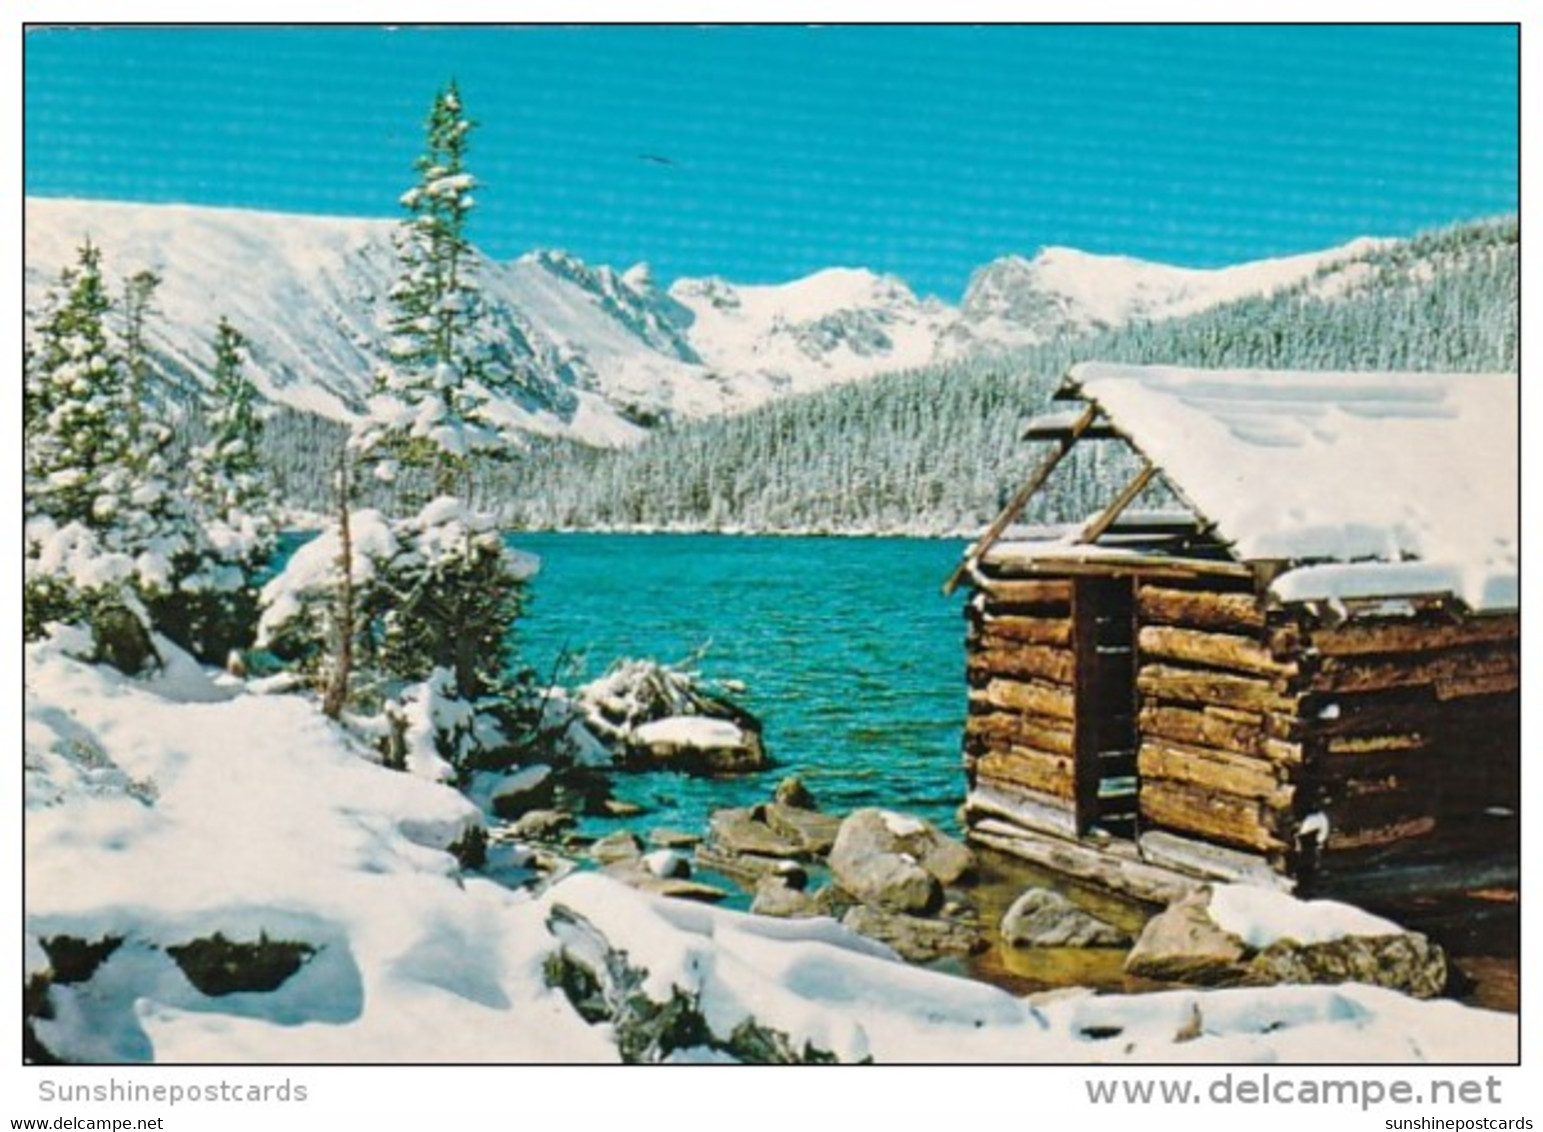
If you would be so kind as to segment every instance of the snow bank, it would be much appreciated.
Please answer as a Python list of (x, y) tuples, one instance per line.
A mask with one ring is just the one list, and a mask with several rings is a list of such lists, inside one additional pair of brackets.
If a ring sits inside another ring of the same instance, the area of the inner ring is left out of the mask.
[[(720, 1039), (748, 1020), (843, 1059), (888, 1062), (1283, 1061), (1503, 1061), (1516, 1056), (1516, 1018), (1354, 986), (1169, 993), (1141, 997), (1074, 995), (1038, 1005), (992, 987), (899, 963), (886, 949), (826, 919), (782, 921), (646, 895), (599, 874), (574, 874), (535, 897), (461, 870), (445, 848), (479, 820), (473, 806), (448, 786), (379, 766), (300, 697), (248, 694), (179, 660), (171, 681), (139, 681), (79, 661), (53, 641), (26, 652), (26, 970), (40, 973), (58, 936), (119, 941), (86, 981), (51, 987), (52, 1018), (32, 1020), (44, 1045), (71, 1060), (257, 1063), (615, 1061), (619, 1054), (614, 1026), (587, 1023), (545, 972), (565, 943), (554, 923), (580, 915), (642, 976), (641, 991), (658, 1003), (686, 993)], [(167, 949), (217, 934), (230, 941), (288, 941), (309, 948), (304, 962), (276, 988), (217, 994), (197, 990)], [(721, 1049), (668, 1050), (671, 1060), (722, 1059)], [(1267, 922), (1269, 908), (1244, 901), (1248, 919)], [(1177, 1040), (1199, 1011), (1199, 1037)]]

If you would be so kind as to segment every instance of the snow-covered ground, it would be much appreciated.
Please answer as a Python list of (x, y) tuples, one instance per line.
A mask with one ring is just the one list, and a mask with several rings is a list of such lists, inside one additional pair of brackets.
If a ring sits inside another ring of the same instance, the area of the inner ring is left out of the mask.
[[(68, 1060), (255, 1063), (402, 1062), (607, 1062), (619, 1058), (616, 1026), (588, 1023), (544, 974), (558, 952), (582, 953), (573, 926), (606, 943), (641, 978), (637, 990), (660, 1003), (677, 991), (695, 1004), (709, 1032), (668, 1054), (672, 1060), (723, 1060), (722, 1043), (747, 1021), (844, 1060), (891, 1062), (1506, 1062), (1516, 1056), (1517, 1018), (1358, 986), (1171, 992), (1131, 997), (1072, 992), (1033, 1002), (986, 985), (912, 967), (829, 920), (780, 921), (644, 895), (598, 874), (571, 875), (538, 895), (509, 890), (459, 867), (445, 848), (481, 820), (473, 805), (445, 785), (377, 766), (299, 695), (259, 695), (233, 678), (204, 671), (166, 645), (166, 671), (137, 681), (71, 657), (85, 642), (67, 632), (26, 650), (26, 974), (46, 968), (45, 941), (122, 939), (88, 979), (51, 989), (52, 1017), (35, 1022), (42, 1043)], [(219, 933), (227, 940), (305, 943), (310, 956), (278, 989), (206, 995), (191, 984), (166, 950)], [(1231, 912), (1252, 931), (1279, 930), (1278, 908), (1238, 898)]]

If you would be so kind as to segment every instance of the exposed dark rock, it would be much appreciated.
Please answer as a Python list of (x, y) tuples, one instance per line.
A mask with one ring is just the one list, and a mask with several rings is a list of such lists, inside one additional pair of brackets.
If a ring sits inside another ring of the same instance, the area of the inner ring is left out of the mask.
[(49, 961), (49, 982), (53, 984), (71, 984), (88, 981), (98, 968), (124, 942), (122, 937), (108, 935), (92, 942), (70, 935), (58, 935), (39, 939), (40, 944)]
[(516, 819), (529, 811), (551, 807), (555, 794), (557, 783), (552, 767), (542, 764), (535, 764), (510, 773), (493, 788), (490, 798), (490, 804), (495, 814), (507, 820)]
[(219, 996), (241, 992), (272, 992), (300, 969), (317, 950), (306, 942), (270, 940), (264, 932), (255, 943), (231, 941), (218, 932), (211, 936), (193, 940), (186, 944), (167, 947), (166, 950), (196, 989), (207, 996)]
[(1132, 942), (1129, 934), (1079, 908), (1064, 895), (1047, 888), (1032, 888), (1020, 895), (1004, 915), (1000, 927), (1000, 935), (1008, 945), (1022, 947), (1126, 947)]

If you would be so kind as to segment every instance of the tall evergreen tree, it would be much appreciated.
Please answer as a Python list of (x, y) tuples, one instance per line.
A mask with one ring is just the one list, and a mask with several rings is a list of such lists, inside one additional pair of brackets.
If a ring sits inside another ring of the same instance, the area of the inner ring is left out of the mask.
[(498, 451), (510, 441), (488, 417), (490, 360), (476, 333), (482, 310), (466, 228), (477, 182), (466, 165), (473, 122), (465, 116), (456, 83), (452, 82), (436, 94), (426, 126), (426, 148), (415, 164), (419, 180), (399, 198), (407, 214), (395, 237), (401, 270), (390, 294), (392, 309), (384, 361), (376, 373), (376, 393), (357, 446), (389, 473), (396, 462), (420, 479), (426, 476), (434, 495), (452, 495), (472, 453)]

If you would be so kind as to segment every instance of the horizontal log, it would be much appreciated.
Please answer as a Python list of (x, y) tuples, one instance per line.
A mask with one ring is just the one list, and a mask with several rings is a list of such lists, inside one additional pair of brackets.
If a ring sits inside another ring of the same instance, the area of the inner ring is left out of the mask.
[(1520, 621), (1516, 615), (1467, 619), (1456, 622), (1442, 622), (1348, 623), (1330, 628), (1316, 628), (1309, 631), (1308, 644), (1324, 656), (1347, 656), (1386, 653), (1407, 653), (1476, 645), (1520, 641)]
[[(1076, 719), (1076, 698), (1071, 689), (1048, 683), (992, 678), (980, 692), (985, 702), (994, 708), (1025, 712), (1070, 721)], [(977, 695), (972, 691), (972, 699)]]
[(1068, 756), (1075, 752), (1074, 734), (1067, 722), (1050, 717), (1017, 713), (992, 713), (967, 717), (965, 728), (966, 742), (1005, 746), (1017, 744)]
[(1266, 737), (1261, 716), (1250, 716), (1251, 722), (1219, 716), (1208, 709), (1169, 706), (1149, 701), (1140, 708), (1138, 722), (1141, 734), (1179, 742), (1223, 749), (1249, 755), (1261, 755)]
[(1329, 853), (1350, 851), (1375, 847), (1383, 847), (1428, 836), (1437, 829), (1436, 820), (1425, 815), (1374, 827), (1350, 830), (1332, 830), (1324, 848)]
[(1044, 646), (1018, 645), (1008, 642), (1007, 647), (991, 648), (972, 652), (967, 659), (967, 670), (972, 675), (989, 677), (997, 675), (1015, 678), (1036, 678), (1068, 686), (1074, 683), (1076, 672), (1076, 660), (1070, 650)]
[(1197, 834), (1203, 839), (1262, 852), (1282, 852), (1288, 847), (1278, 831), (1282, 816), (1263, 803), (1232, 795), (1213, 793), (1188, 784), (1162, 780), (1144, 781), (1140, 794), (1140, 814), (1145, 823), (1184, 833)]
[(998, 783), (980, 783), (968, 793), (964, 805), (965, 825), (973, 827), (981, 818), (1001, 818), (1028, 829), (1074, 840), (1078, 835), (1077, 817), (1074, 808), (1064, 799), (1008, 784)]
[(1355, 755), (1386, 752), (1415, 752), (1424, 750), (1429, 744), (1429, 737), (1419, 732), (1396, 732), (1376, 735), (1336, 736), (1327, 738), (1322, 747), (1328, 755)]
[(1070, 619), (1065, 617), (1039, 617), (1017, 614), (1007, 614), (997, 615), (988, 613), (971, 619), (974, 632), (979, 635), (1032, 644), (1068, 646), (1072, 638), (1072, 625)]
[(1381, 656), (1374, 660), (1334, 657), (1325, 658), (1308, 683), (1313, 690), (1340, 693), (1415, 687), (1422, 685), (1443, 686), (1449, 689), (1459, 686), (1485, 689), (1485, 693), (1506, 690), (1502, 687), (1489, 687), (1488, 682), (1504, 683), (1517, 677), (1519, 669), (1519, 649), (1513, 646), (1499, 645), (1453, 650), (1438, 654), (1409, 654), (1396, 658)]
[(1294, 888), (1294, 881), (1263, 855), (1231, 849), (1162, 831), (1150, 831), (1137, 838), (1142, 859), (1153, 864), (1195, 874), (1210, 880), (1247, 884), (1289, 892)]
[(1500, 673), (1446, 677), (1436, 680), (1434, 687), (1436, 697), (1442, 701), (1451, 701), (1469, 697), (1480, 697), (1501, 694), (1511, 694), (1519, 691), (1519, 672), (1508, 671)]
[(1300, 704), (1300, 697), (1286, 694), (1281, 682), (1232, 673), (1199, 670), (1162, 664), (1147, 663), (1141, 666), (1137, 675), (1137, 690), (1150, 699), (1202, 705), (1220, 705), (1259, 713), (1276, 712), (1294, 715)]
[(1265, 627), (1265, 612), (1253, 593), (1224, 593), (1202, 590), (1186, 590), (1148, 584), (1139, 586), (1137, 594), (1137, 608), (1140, 621), (1145, 624), (1161, 624), (1257, 633)]
[(977, 783), (1001, 783), (1022, 787), (1071, 802), (1075, 802), (1076, 786), (1072, 758), (1020, 747), (1013, 747), (1003, 751), (993, 751), (982, 756), (976, 764)]
[(1146, 625), (1139, 630), (1138, 643), (1143, 657), (1156, 657), (1284, 680), (1294, 678), (1300, 670), (1295, 662), (1278, 660), (1262, 643), (1243, 636), (1157, 625)]
[[(1065, 579), (1011, 580), (987, 577), (979, 588), (986, 596), (988, 606), (1033, 608), (1058, 607), (1064, 610), (1069, 608), (1072, 594), (1071, 582)], [(989, 562), (984, 568), (990, 570)]]
[(1122, 893), (1144, 902), (1160, 907), (1174, 903), (1199, 887), (1201, 881), (1171, 869), (1125, 857), (1117, 853), (1118, 841), (1107, 847), (1074, 841), (1021, 828), (1009, 820), (983, 817), (969, 828), (967, 836), (970, 841), (1017, 857), (1038, 866), (1107, 890)]
[(1138, 753), (1138, 769), (1144, 788), (1152, 782), (1160, 779), (1190, 784), (1211, 793), (1228, 794), (1259, 801), (1276, 810), (1288, 810), (1295, 796), (1295, 789), (1279, 764), (1218, 750), (1146, 739), (1140, 745)]

